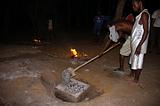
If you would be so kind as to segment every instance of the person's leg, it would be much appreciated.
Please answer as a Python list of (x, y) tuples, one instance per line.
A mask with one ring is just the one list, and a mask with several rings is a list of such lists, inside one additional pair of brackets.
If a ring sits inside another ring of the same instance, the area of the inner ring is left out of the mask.
[(93, 30), (94, 34), (94, 42), (97, 43), (98, 42), (99, 30), (97, 24), (94, 28), (94, 32)]
[(93, 35), (94, 40), (95, 40), (97, 32), (97, 27), (98, 26), (94, 25), (93, 29), (93, 33), (94, 37)]
[(124, 61), (125, 57), (123, 55), (119, 54), (119, 68), (114, 69), (114, 71), (122, 71), (123, 73), (124, 69)]
[(160, 51), (160, 28), (155, 28), (155, 39), (156, 47), (156, 51), (159, 55)]
[(156, 46), (156, 29), (157, 28), (153, 27), (151, 29), (151, 34), (149, 38), (150, 44), (149, 53), (150, 51), (150, 53), (154, 51), (154, 47)]
[(99, 27), (97, 28), (96, 37), (96, 41), (99, 42), (100, 38), (101, 31), (101, 27)]
[(130, 74), (128, 76), (133, 78), (134, 76), (135, 78), (135, 70), (132, 70), (131, 68)]
[(124, 71), (124, 62), (125, 56), (124, 56), (120, 54), (119, 57), (119, 62), (120, 70), (123, 71)]
[(143, 65), (144, 55), (145, 54), (141, 54), (137, 55), (134, 55), (133, 60), (131, 66), (132, 64), (131, 69), (135, 71), (133, 72), (134, 74), (134, 80), (132, 80), (136, 83), (140, 82), (139, 81), (139, 80), (141, 73)]
[(131, 51), (130, 46), (130, 37), (128, 37), (124, 44), (122, 46), (120, 50), (119, 59), (119, 68), (118, 68), (113, 71), (124, 71), (124, 65), (125, 57), (130, 55)]
[(136, 70), (135, 71), (134, 82), (137, 83), (139, 82), (139, 80), (142, 69), (138, 69)]
[(125, 76), (124, 77), (125, 80), (129, 81), (134, 80), (135, 74), (135, 70), (131, 70), (130, 73)]

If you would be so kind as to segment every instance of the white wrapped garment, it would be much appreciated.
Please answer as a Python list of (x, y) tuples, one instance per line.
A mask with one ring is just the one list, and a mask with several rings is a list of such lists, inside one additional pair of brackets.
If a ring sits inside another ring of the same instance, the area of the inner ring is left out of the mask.
[(114, 25), (111, 27), (109, 27), (109, 31), (110, 31), (109, 37), (113, 42), (117, 42), (119, 38), (118, 32), (116, 30)]
[[(146, 39), (142, 45), (141, 48), (140, 55), (138, 56), (134, 56), (136, 55), (135, 52), (137, 48), (137, 47), (139, 44), (143, 36), (144, 32), (143, 25), (139, 24), (139, 22), (141, 18), (142, 13), (145, 12), (149, 14), (147, 10), (145, 8), (136, 18), (132, 31), (131, 38), (131, 54), (130, 59), (131, 69), (142, 69), (143, 63), (143, 58), (144, 56), (142, 55), (146, 54), (147, 50), (147, 49), (149, 34), (148, 35)], [(150, 18), (149, 16), (148, 25), (148, 32), (150, 28)]]

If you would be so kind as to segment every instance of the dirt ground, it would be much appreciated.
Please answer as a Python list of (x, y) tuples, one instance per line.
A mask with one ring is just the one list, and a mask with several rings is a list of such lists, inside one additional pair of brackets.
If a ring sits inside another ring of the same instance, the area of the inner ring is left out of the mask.
[[(74, 103), (66, 102), (59, 99), (54, 96), (54, 88), (61, 80), (61, 72), (65, 69), (69, 67), (75, 67), (83, 63), (87, 59), (92, 57), (98, 54), (101, 50), (103, 46), (103, 42), (96, 43), (91, 36), (86, 37), (88, 33), (84, 33), (77, 32), (69, 34), (63, 33), (58, 36), (63, 36), (61, 40), (61, 37), (57, 38), (56, 42), (52, 43), (44, 43), (39, 46), (34, 46), (29, 42), (21, 42), (10, 44), (1, 44), (0, 47), (0, 106), (160, 106), (160, 67), (160, 56), (155, 53), (148, 53), (145, 58), (144, 64), (144, 68), (141, 76), (140, 81), (142, 85), (140, 86), (135, 85), (124, 80), (122, 77), (129, 73), (129, 69), (127, 61), (129, 57), (126, 57), (125, 64), (125, 73), (123, 76), (122, 74), (113, 72), (113, 69), (118, 67), (118, 61), (119, 47), (109, 52), (100, 58), (82, 68), (76, 72), (77, 75), (73, 78), (82, 80), (88, 82), (95, 90), (90, 97), (86, 97), (82, 102)], [(70, 48), (76, 48), (79, 54), (86, 54), (89, 56), (85, 57), (81, 56), (75, 63), (70, 57)]]

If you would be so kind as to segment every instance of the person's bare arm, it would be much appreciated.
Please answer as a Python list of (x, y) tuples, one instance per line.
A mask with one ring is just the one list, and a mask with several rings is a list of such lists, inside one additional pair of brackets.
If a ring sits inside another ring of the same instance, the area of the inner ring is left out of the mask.
[[(132, 23), (125, 20), (121, 20), (116, 22), (115, 22), (110, 25), (107, 25), (107, 28), (112, 27), (110, 26), (115, 25), (115, 28), (118, 33), (119, 37), (119, 40), (121, 38), (125, 38), (126, 34), (129, 35), (130, 35), (132, 28), (133, 24)], [(104, 51), (109, 48), (112, 43), (115, 43), (109, 38), (103, 49), (103, 51)]]
[(144, 12), (144, 14), (143, 12), (139, 23), (139, 24), (143, 25), (144, 32), (141, 40), (137, 47), (135, 54), (140, 54), (142, 44), (143, 44), (147, 37), (149, 32), (148, 29), (149, 25), (148, 27), (148, 23), (149, 15), (148, 14)]
[[(131, 33), (133, 25), (134, 24), (128, 21), (124, 20), (125, 21), (120, 21), (120, 22), (116, 24), (116, 30), (119, 32), (121, 32), (128, 35), (128, 37)], [(124, 37), (124, 35), (120, 36), (123, 37)]]

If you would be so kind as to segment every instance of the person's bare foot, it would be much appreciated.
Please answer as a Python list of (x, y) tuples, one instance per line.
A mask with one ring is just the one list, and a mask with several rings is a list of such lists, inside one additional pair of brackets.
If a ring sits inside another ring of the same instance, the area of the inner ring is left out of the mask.
[(139, 86), (141, 88), (145, 88), (141, 85), (143, 84), (136, 80), (131, 80), (129, 81), (128, 81), (130, 85)]

